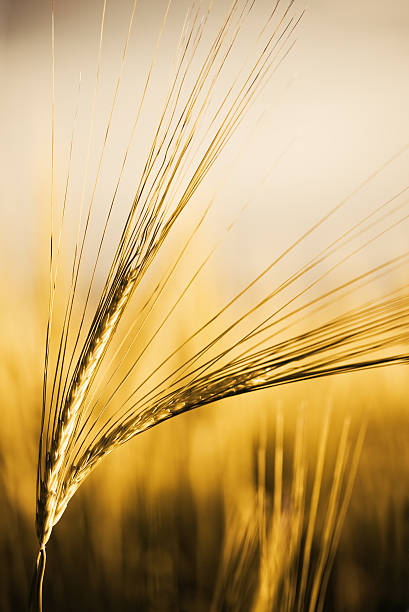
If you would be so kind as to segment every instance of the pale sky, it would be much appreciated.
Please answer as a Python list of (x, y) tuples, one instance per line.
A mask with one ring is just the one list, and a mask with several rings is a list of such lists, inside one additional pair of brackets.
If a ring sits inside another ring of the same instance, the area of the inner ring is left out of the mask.
[[(256, 211), (237, 231), (236, 241), (252, 255), (245, 265), (262, 255), (276, 231), (278, 242), (284, 245), (286, 241), (311, 224), (318, 214), (332, 206), (409, 141), (409, 3), (405, 0), (311, 0), (297, 35), (297, 46), (282, 65), (266, 95), (257, 102), (249, 132), (255, 131), (250, 142), (238, 140), (245, 149), (239, 161), (236, 176), (225, 188), (220, 209), (225, 220), (246, 192), (256, 193)], [(50, 13), (48, 0), (0, 0), (2, 80), (4, 84), (0, 104), (1, 132), (0, 163), (2, 169), (1, 196), (1, 237), (7, 247), (20, 253), (19, 269), (29, 270), (40, 217), (47, 214), (50, 172)], [(78, 93), (79, 71), (82, 75), (80, 109), (88, 107), (94, 82), (101, 0), (56, 2), (56, 179), (63, 185), (66, 172), (67, 150)], [(163, 0), (139, 0), (119, 97), (118, 110), (112, 127), (112, 141), (107, 152), (107, 168), (113, 167), (122, 154), (137, 103), (136, 84), (141, 82), (152, 57), (154, 42), (166, 3)], [(102, 79), (95, 127), (103, 132), (132, 3), (130, 0), (108, 2), (103, 50)], [(390, 169), (363, 199), (363, 206), (402, 187), (407, 176), (408, 154)], [(160, 51), (164, 60), (175, 43), (188, 2), (175, 0)], [(263, 189), (259, 187), (263, 174), (284, 151), (286, 153)], [(108, 179), (101, 181), (99, 196), (101, 201), (110, 197), (112, 186)], [(160, 58), (152, 87), (160, 87), (166, 76)], [(237, 67), (252, 41), (243, 40), (236, 56)], [(123, 178), (130, 198), (136, 178), (130, 173)], [(261, 16), (271, 4), (265, 0), (258, 0), (256, 7)], [(74, 166), (80, 173), (85, 149), (78, 151)], [(215, 0), (215, 17), (229, 4), (223, 0)], [(215, 178), (203, 186), (203, 198), (212, 193)], [(73, 175), (73, 194), (80, 191), (81, 180)], [(232, 254), (226, 261), (232, 268), (242, 265)], [(254, 243), (248, 230), (254, 220), (253, 229), (260, 238)], [(225, 160), (232, 160), (237, 153), (233, 146), (226, 153)], [(85, 133), (87, 124), (80, 111), (79, 126)], [(252, 130), (259, 116), (263, 117), (258, 129)], [(409, 236), (407, 226), (402, 229), (403, 240)], [(147, 109), (154, 118), (154, 104)]]

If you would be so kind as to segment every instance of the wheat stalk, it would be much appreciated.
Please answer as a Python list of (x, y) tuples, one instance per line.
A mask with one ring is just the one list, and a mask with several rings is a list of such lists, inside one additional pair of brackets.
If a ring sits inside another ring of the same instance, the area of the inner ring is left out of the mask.
[[(164, 244), (174, 225), (271, 76), (292, 48), (294, 32), (303, 14), (293, 14), (293, 0), (283, 8), (277, 0), (257, 39), (261, 48), (250, 67), (245, 64), (228, 88), (211, 121), (204, 126), (204, 137), (198, 138), (207, 107), (243, 25), (256, 3), (250, 0), (233, 0), (190, 86), (186, 84), (206, 27), (211, 4), (201, 17), (201, 5), (193, 6), (181, 34), (176, 72), (165, 101), (163, 111), (97, 307), (83, 344), (80, 338), (97, 265), (133, 135), (133, 129), (102, 235), (71, 357), (66, 354), (79, 273), (97, 184), (130, 36), (136, 3), (133, 7), (112, 106), (82, 238), (77, 240), (72, 272), (72, 280), (51, 383), (48, 379), (50, 340), (53, 326), (52, 317), (57, 274), (51, 249), (50, 301), (44, 382), (42, 422), (38, 461), (36, 526), (40, 549), (36, 567), (36, 606), (41, 609), (47, 543), (53, 529), (80, 485), (105, 456), (138, 434), (173, 416), (230, 396), (301, 380), (408, 361), (408, 353), (397, 350), (409, 339), (409, 295), (405, 286), (392, 295), (346, 313), (302, 334), (291, 335), (279, 342), (274, 339), (286, 333), (298, 314), (329, 303), (335, 292), (348, 292), (392, 268), (406, 263), (406, 253), (299, 307), (288, 310), (293, 302), (322, 280), (322, 275), (255, 327), (229, 344), (227, 349), (216, 349), (241, 323), (330, 257), (377, 225), (380, 231), (340, 260), (331, 271), (381, 236), (406, 220), (407, 215), (387, 227), (383, 223), (389, 216), (378, 214), (403, 194), (403, 190), (352, 227), (266, 297), (160, 382), (141, 394), (140, 390), (184, 346), (220, 317), (285, 256), (345, 204), (346, 200), (337, 206), (290, 247), (247, 287), (155, 368), (101, 425), (102, 417), (146, 349), (142, 350), (131, 369), (95, 416), (100, 398), (93, 404), (94, 383), (129, 303)], [(134, 126), (138, 122), (153, 66), (152, 62)], [(102, 12), (97, 79), (98, 84), (105, 6)], [(54, 177), (54, 110), (52, 124), (52, 193)], [(204, 144), (204, 151), (189, 174), (189, 164)], [(174, 271), (173, 267), (157, 293), (161, 292)], [(158, 41), (165, 25), (170, 3), (167, 7)], [(206, 258), (193, 277), (206, 265)], [(54, 67), (54, 29), (53, 25), (53, 63)], [(77, 346), (81, 352), (75, 360)]]

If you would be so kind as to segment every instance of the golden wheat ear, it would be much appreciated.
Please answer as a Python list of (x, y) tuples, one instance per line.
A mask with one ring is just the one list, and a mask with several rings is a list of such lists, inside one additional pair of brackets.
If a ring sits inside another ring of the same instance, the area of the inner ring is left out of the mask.
[[(187, 40), (175, 81), (171, 86), (170, 91), (137, 193), (133, 202), (101, 297), (72, 376), (61, 383), (64, 354), (70, 320), (70, 311), (60, 339), (60, 350), (50, 399), (47, 407), (47, 375), (45, 375), (44, 410), (40, 453), (38, 487), (37, 531), (41, 547), (47, 543), (53, 526), (70, 449), (91, 387), (131, 297), (139, 285), (178, 218), (241, 121), (241, 117), (286, 50), (286, 45), (298, 22), (288, 16), (292, 3), (287, 7), (257, 60), (242, 78), (235, 91), (231, 90), (221, 104), (210, 128), (205, 128), (209, 135), (207, 148), (188, 179), (178, 199), (172, 200), (170, 193), (181, 172), (186, 157), (195, 144), (195, 135), (215, 85), (245, 18), (252, 8), (252, 3), (235, 1), (232, 5), (220, 28), (190, 89), (184, 91), (184, 80), (197, 51), (197, 45), (206, 23), (206, 18), (196, 25), (197, 14)], [(75, 272), (72, 296), (75, 291), (94, 194), (93, 190)], [(134, 4), (121, 65), (122, 70), (135, 9)], [(178, 110), (181, 114), (176, 122), (172, 120)], [(180, 98), (186, 99), (180, 112)], [(50, 314), (50, 330), (53, 299), (51, 299)], [(84, 311), (88, 302), (88, 293)]]
[[(352, 309), (343, 308), (341, 316), (322, 316), (319, 324), (311, 325), (307, 317), (352, 294), (388, 271), (407, 264), (407, 253), (368, 270), (314, 298), (313, 292), (329, 275), (407, 219), (406, 214), (390, 222), (390, 213), (400, 214), (407, 187), (347, 229), (282, 282), (277, 284), (262, 300), (236, 318), (231, 312), (256, 284), (348, 202), (348, 198), (337, 205), (265, 268), (258, 276), (178, 346), (145, 372), (139, 367), (141, 359), (210, 257), (205, 257), (171, 307), (160, 314), (160, 322), (146, 342), (141, 330), (174, 274), (202, 220), (183, 243), (179, 255), (170, 263), (169, 270), (145, 299), (136, 319), (122, 339), (124, 321), (132, 298), (145, 291), (145, 283), (191, 200), (272, 75), (294, 46), (294, 33), (303, 14), (295, 11), (294, 0), (285, 5), (275, 1), (254, 42), (254, 58), (246, 59), (234, 79), (223, 79), (233, 49), (257, 3), (253, 0), (233, 0), (221, 24), (203, 48), (213, 3), (194, 2), (183, 25), (176, 53), (175, 69), (140, 177), (100, 293), (93, 304), (92, 297), (97, 270), (127, 158), (148, 90), (155, 60), (150, 66), (142, 94), (86, 287), (84, 296), (80, 296), (79, 279), (83, 267), (96, 193), (136, 11), (137, 0), (133, 3), (111, 107), (88, 206), (83, 208), (83, 197), (66, 303), (59, 327), (53, 317), (61, 236), (55, 242), (53, 230), (54, 178), (54, 13), (52, 9), (52, 141), (50, 298), (45, 357), (42, 416), (37, 475), (36, 527), (40, 550), (35, 569), (31, 606), (41, 611), (47, 545), (53, 529), (81, 484), (106, 455), (138, 434), (174, 416), (224, 398), (297, 381), (394, 364), (408, 362), (409, 296), (406, 285)], [(133, 349), (132, 364), (115, 385), (105, 373)], [(95, 93), (98, 89), (106, 7), (105, 0), (102, 7)], [(140, 373), (139, 383), (130, 390), (125, 386), (137, 365)], [(172, 2), (168, 0), (158, 38), (157, 51)], [(84, 185), (87, 181), (89, 153), (94, 127), (91, 119)], [(223, 85), (221, 100), (214, 109), (212, 103), (219, 84)], [(226, 316), (232, 316), (221, 332), (212, 328)], [(79, 302), (80, 315), (76, 321), (73, 306)], [(186, 358), (181, 356), (188, 346), (190, 353)], [(372, 174), (352, 195), (371, 180)], [(133, 346), (137, 335), (141, 346)], [(66, 198), (61, 218), (64, 223)], [(205, 342), (201, 333), (210, 332)], [(272, 308), (266, 317), (264, 307)]]

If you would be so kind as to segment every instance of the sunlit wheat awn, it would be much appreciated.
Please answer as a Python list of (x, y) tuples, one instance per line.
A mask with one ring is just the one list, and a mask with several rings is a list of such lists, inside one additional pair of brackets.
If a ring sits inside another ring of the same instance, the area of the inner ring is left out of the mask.
[[(50, 303), (46, 343), (41, 432), (38, 461), (36, 526), (40, 549), (33, 603), (41, 609), (46, 546), (54, 527), (80, 485), (105, 455), (140, 433), (169, 418), (223, 398), (283, 384), (350, 371), (408, 362), (409, 318), (409, 285), (395, 286), (393, 290), (332, 317), (325, 313), (325, 307), (408, 264), (409, 252), (399, 254), (314, 297), (311, 292), (341, 266), (408, 221), (408, 187), (404, 186), (327, 242), (327, 246), (297, 268), (283, 281), (270, 285), (264, 298), (239, 316), (233, 313), (223, 332), (214, 332), (214, 323), (229, 315), (251, 289), (302, 243), (348, 203), (349, 197), (335, 206), (273, 261), (250, 283), (170, 353), (158, 356), (154, 369), (142, 371), (138, 383), (130, 392), (128, 386), (146, 351), (210, 257), (205, 257), (171, 308), (164, 311), (155, 332), (145, 340), (141, 331), (165, 290), (213, 201), (184, 241), (164, 276), (159, 278), (134, 324), (126, 331), (120, 327), (129, 303), (141, 288), (177, 222), (224, 149), (271, 78), (293, 48), (303, 12), (293, 1), (286, 4), (277, 0), (264, 17), (254, 42), (254, 57), (243, 59), (241, 71), (231, 76), (227, 63), (247, 22), (257, 9), (256, 0), (234, 0), (207, 44), (212, 3), (193, 3), (182, 25), (173, 74), (142, 173), (94, 311), (91, 297), (122, 175), (140, 121), (155, 62), (155, 56), (149, 68), (130, 137), (95, 256), (85, 297), (80, 295), (79, 283), (98, 185), (137, 7), (134, 1), (105, 134), (89, 201), (80, 203), (80, 217), (63, 322), (53, 320), (53, 311), (58, 285), (58, 264), (71, 168), (72, 136), (65, 194), (57, 231), (54, 194), (54, 13), (52, 9), (52, 46), (53, 78)], [(106, 7), (103, 1), (101, 18), (94, 105), (99, 85)], [(203, 338), (204, 329), (210, 338), (172, 370), (172, 358)], [(169, 0), (160, 28), (155, 53), (160, 53), (161, 40), (171, 8)], [(300, 330), (307, 313), (320, 313), (320, 323)], [(359, 195), (359, 190), (407, 149), (402, 150), (361, 184), (351, 196)], [(132, 356), (133, 365), (121, 372), (123, 353)], [(82, 299), (79, 319), (74, 318), (74, 305)], [(217, 106), (211, 107), (221, 82), (224, 94), (217, 93)], [(84, 186), (88, 176), (89, 159), (85, 161)], [(94, 138), (94, 126), (91, 120), (89, 143)], [(300, 289), (298, 280), (306, 278), (308, 283)], [(123, 341), (112, 351), (119, 335)], [(271, 306), (269, 315), (265, 316), (265, 305)]]

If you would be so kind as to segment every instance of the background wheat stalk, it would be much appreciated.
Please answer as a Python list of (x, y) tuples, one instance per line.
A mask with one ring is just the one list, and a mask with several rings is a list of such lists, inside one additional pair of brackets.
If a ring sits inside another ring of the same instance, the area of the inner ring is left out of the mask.
[[(292, 331), (303, 321), (306, 312), (317, 314), (334, 302), (408, 262), (406, 252), (358, 275), (315, 298), (302, 302), (330, 273), (406, 221), (407, 188), (402, 189), (345, 230), (241, 316), (232, 316), (228, 325), (172, 370), (172, 358), (233, 309), (252, 288), (348, 202), (348, 197), (333, 208), (266, 267), (264, 271), (153, 368), (124, 399), (116, 399), (145, 352), (210, 257), (205, 257), (146, 345), (137, 353), (133, 364), (105, 399), (95, 383), (133, 295), (146, 279), (180, 216), (275, 71), (294, 46), (294, 35), (303, 14), (290, 2), (284, 6), (277, 0), (259, 30), (254, 47), (254, 58), (245, 61), (233, 79), (222, 80), (233, 48), (258, 2), (234, 0), (204, 52), (201, 45), (206, 33), (212, 5), (193, 4), (182, 28), (175, 60), (175, 69), (143, 170), (88, 330), (84, 331), (92, 289), (123, 172), (148, 89), (154, 64), (152, 60), (94, 261), (72, 349), (73, 307), (100, 173), (129, 43), (136, 7), (134, 2), (91, 198), (83, 216), (82, 202), (68, 295), (61, 330), (57, 333), (53, 316), (61, 240), (71, 165), (68, 172), (59, 233), (51, 235), (50, 299), (44, 374), (43, 409), (38, 461), (36, 526), (40, 549), (37, 561), (33, 604), (41, 608), (46, 546), (52, 531), (79, 486), (104, 457), (136, 435), (176, 415), (230, 396), (279, 385), (350, 371), (408, 362), (407, 345), (409, 337), (409, 297), (407, 285), (398, 286), (388, 295), (383, 295), (301, 332)], [(125, 337), (135, 335), (126, 351), (130, 351), (152, 309), (165, 290), (186, 249), (212, 205), (212, 200), (169, 269), (148, 298), (140, 321)], [(106, 6), (103, 2), (95, 93), (98, 89)], [(225, 89), (209, 121), (207, 112), (220, 81)], [(169, 0), (158, 37), (157, 50), (163, 35), (171, 4)], [(283, 301), (266, 316), (263, 309), (282, 297)], [(310, 274), (316, 274), (302, 289), (296, 284)], [(54, 224), (54, 169), (52, 175), (52, 228)], [(54, 109), (52, 115), (52, 156), (54, 168)], [(54, 68), (54, 13), (52, 9), (53, 72)], [(382, 166), (350, 196), (382, 171)], [(255, 314), (262, 319), (255, 325), (252, 319)], [(121, 356), (122, 344), (113, 357)]]

